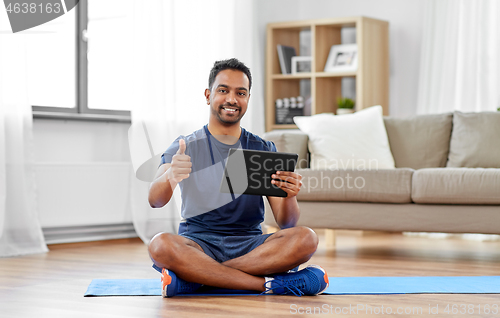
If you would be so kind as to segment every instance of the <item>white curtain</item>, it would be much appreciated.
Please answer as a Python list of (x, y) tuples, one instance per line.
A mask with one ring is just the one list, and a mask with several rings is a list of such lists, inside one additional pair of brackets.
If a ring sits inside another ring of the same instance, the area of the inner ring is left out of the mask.
[(131, 190), (131, 197), (134, 223), (137, 233), (146, 243), (159, 231), (176, 232), (180, 218), (180, 194), (177, 189), (171, 202), (161, 209), (151, 209), (147, 201), (148, 187), (160, 163), (159, 157), (174, 140), (177, 136), (188, 134), (208, 123), (209, 109), (203, 94), (208, 85), (209, 72), (214, 62), (218, 60), (236, 57), (250, 67), (254, 83), (252, 87), (249, 107), (241, 125), (254, 133), (260, 134), (264, 132), (263, 82), (262, 67), (253, 10), (252, 0), (234, 1), (175, 0), (169, 1), (158, 0), (149, 1), (146, 7), (143, 1), (136, 0), (133, 6), (133, 33), (131, 37), (131, 58), (132, 62), (130, 100), (133, 104), (132, 117), (132, 125), (129, 131), (129, 142), (134, 170), (143, 181), (134, 178)]
[[(493, 111), (500, 107), (500, 4), (498, 0), (427, 0), (424, 19), (424, 29), (422, 43), (417, 113), (422, 114), (440, 113), (458, 111), (466, 112)], [(420, 233), (405, 233), (409, 235), (414, 235), (435, 238), (449, 238), (459, 237), (463, 239), (484, 241), (489, 240), (498, 240), (500, 236), (496, 235), (472, 234)]]
[(2, 16), (0, 28), (0, 56), (0, 257), (12, 256), (44, 252), (48, 251), (44, 239), (39, 221), (35, 195), (35, 182), (33, 166), (34, 162), (33, 151), (32, 122), (31, 107), (28, 102), (26, 67), (26, 40), (29, 34), (13, 34), (3, 30), (11, 30), (8, 21)]
[(493, 111), (500, 107), (500, 0), (429, 0), (426, 4), (421, 56), (417, 114), (424, 114), (450, 112), (457, 110), (465, 112)]

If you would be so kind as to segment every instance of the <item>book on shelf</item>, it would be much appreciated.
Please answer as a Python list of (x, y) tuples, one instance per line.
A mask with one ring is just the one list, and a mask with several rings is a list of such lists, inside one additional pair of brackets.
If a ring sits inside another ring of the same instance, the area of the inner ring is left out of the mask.
[(280, 65), (282, 74), (291, 74), (291, 67), (292, 57), (297, 55), (294, 47), (287, 46), (283, 45), (277, 45), (277, 48)]

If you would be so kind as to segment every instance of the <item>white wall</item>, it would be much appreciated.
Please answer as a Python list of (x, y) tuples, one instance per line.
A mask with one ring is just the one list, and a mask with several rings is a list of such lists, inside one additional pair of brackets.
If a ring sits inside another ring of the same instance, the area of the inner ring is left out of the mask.
[(257, 23), (259, 29), (261, 54), (265, 53), (265, 30), (267, 23), (273, 22), (351, 16), (366, 16), (388, 21), (390, 26), (390, 116), (402, 117), (416, 114), (421, 41), (423, 26), (423, 13), (426, 0), (256, 0)]

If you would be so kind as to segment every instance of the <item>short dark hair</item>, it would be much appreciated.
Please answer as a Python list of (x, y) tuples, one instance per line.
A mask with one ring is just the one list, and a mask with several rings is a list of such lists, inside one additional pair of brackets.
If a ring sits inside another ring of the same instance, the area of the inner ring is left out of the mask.
[(224, 70), (228, 69), (237, 70), (243, 72), (247, 77), (249, 81), (249, 90), (251, 89), (252, 83), (252, 79), (250, 69), (242, 62), (235, 58), (231, 58), (226, 60), (216, 61), (213, 66), (210, 72), (208, 86), (211, 91), (211, 89), (213, 84), (218, 73)]

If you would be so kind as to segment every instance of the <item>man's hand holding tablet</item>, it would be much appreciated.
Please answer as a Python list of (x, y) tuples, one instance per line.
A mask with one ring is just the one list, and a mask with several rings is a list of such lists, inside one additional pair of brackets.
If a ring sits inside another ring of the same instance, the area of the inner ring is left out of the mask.
[(281, 189), (287, 193), (287, 198), (292, 197), (297, 195), (302, 185), (302, 176), (296, 172), (284, 171), (278, 171), (272, 175), (272, 179), (271, 183), (277, 186)]

